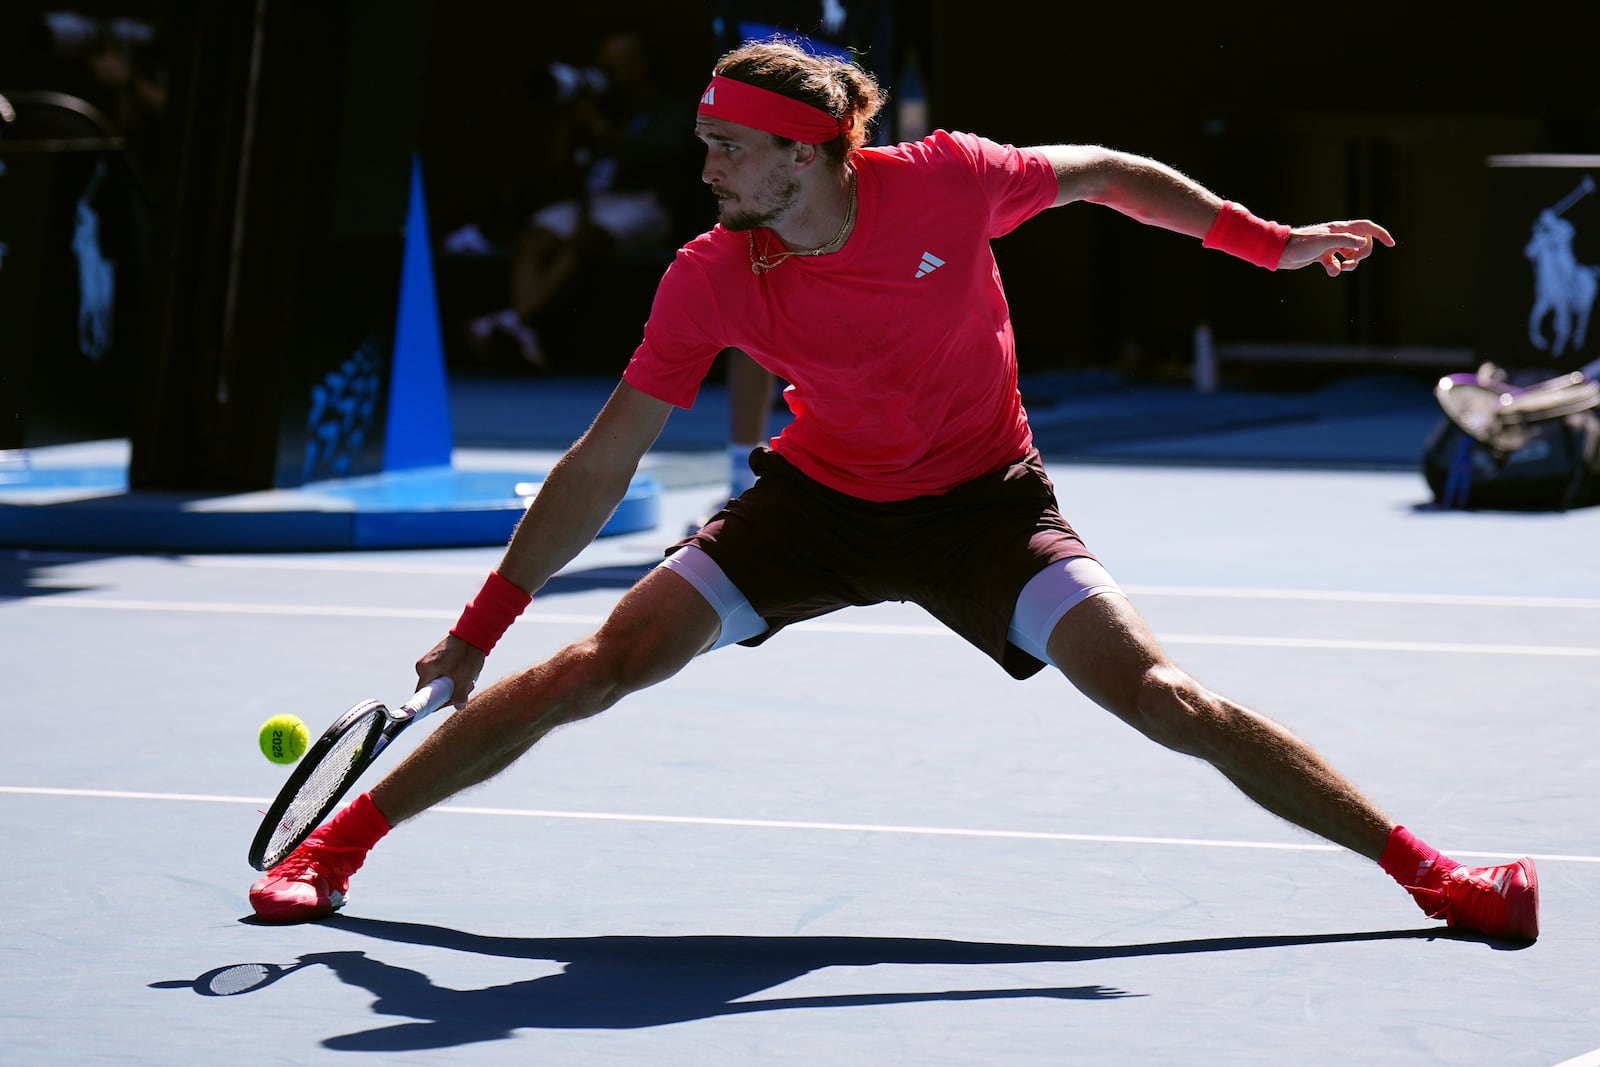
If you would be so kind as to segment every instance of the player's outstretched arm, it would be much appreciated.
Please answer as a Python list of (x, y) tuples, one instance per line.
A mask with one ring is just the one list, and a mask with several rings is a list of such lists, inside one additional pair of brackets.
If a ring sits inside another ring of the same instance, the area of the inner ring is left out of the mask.
[(1094, 145), (1054, 145), (1039, 148), (1049, 160), (1057, 178), (1058, 192), (1054, 206), (1082, 201), (1104, 205), (1141, 222), (1199, 238), (1209, 230), (1224, 200), (1171, 166), (1149, 158)]
[(535, 591), (595, 539), (627, 492), (640, 460), (661, 433), (672, 407), (624, 383), (620, 383), (589, 429), (552, 468), (516, 529), (498, 567), (452, 631), (416, 663), (419, 686), (441, 676), (450, 676), (455, 686), (452, 704), (464, 705), (490, 648)]
[[(1273, 227), (1240, 210), (1230, 220), (1234, 232), (1246, 238), (1248, 253), (1228, 242), (1215, 242), (1215, 228), (1224, 211), (1225, 201), (1199, 183), (1164, 163), (1145, 157), (1093, 145), (1060, 145), (1042, 147), (1056, 174), (1058, 185), (1057, 206), (1078, 201), (1097, 203), (1145, 223), (1206, 240), (1209, 245), (1239, 254), (1272, 269), (1297, 269), (1319, 262), (1331, 277), (1352, 270), (1380, 244), (1392, 247), (1396, 242), (1385, 228), (1369, 220), (1330, 222), (1286, 230), (1279, 227), (1280, 258), (1267, 262), (1268, 234), (1262, 234), (1259, 246), (1249, 231), (1256, 227)], [(1277, 256), (1279, 244), (1270, 244), (1271, 256)]]
[(519, 524), (497, 569), (501, 575), (532, 594), (596, 538), (626, 493), (643, 456), (654, 443), (672, 411), (671, 406), (622, 381), (586, 432), (552, 468)]

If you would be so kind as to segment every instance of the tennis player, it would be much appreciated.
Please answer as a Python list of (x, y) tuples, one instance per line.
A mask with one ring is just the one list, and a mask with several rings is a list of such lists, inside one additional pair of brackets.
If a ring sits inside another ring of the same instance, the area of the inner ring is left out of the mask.
[(1318, 265), (1331, 277), (1353, 270), (1391, 234), (1370, 220), (1290, 227), (1262, 220), (1161, 163), (1098, 146), (1014, 147), (964, 133), (937, 132), (919, 143), (863, 148), (883, 95), (866, 71), (774, 41), (748, 45), (722, 57), (700, 103), (695, 132), (706, 148), (702, 178), (718, 202), (718, 225), (683, 247), (661, 281), (640, 346), (591, 428), (552, 469), (501, 560), (448, 635), (416, 664), (421, 683), (448, 674), (463, 702), (494, 644), (539, 588), (597, 536), (674, 407), (688, 407), (718, 351), (738, 347), (785, 381), (793, 422), (752, 460), (760, 479), (630, 589), (597, 632), (474, 696), (391, 773), (317, 831), (249, 893), (258, 916), (271, 922), (316, 919), (339, 907), (368, 850), (394, 825), (503, 770), (556, 727), (597, 714), (630, 693), (671, 677), (695, 657), (730, 644), (760, 645), (793, 623), (845, 607), (899, 599), (919, 604), (1018, 680), (1051, 665), (1088, 697), (1162, 746), (1209, 762), (1261, 807), (1382, 866), (1432, 918), (1492, 936), (1532, 941), (1538, 934), (1538, 884), (1532, 860), (1469, 870), (1401, 827), (1285, 727), (1206, 688), (1170, 661), (1125, 595), (1060, 513), (1019, 397), (1011, 322), (990, 242), (1045, 209), (1087, 201), (1276, 271)]

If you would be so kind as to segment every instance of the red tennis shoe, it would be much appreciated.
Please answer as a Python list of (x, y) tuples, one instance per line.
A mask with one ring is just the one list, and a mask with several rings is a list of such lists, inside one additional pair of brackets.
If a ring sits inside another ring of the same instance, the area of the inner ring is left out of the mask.
[(256, 916), (264, 922), (277, 923), (307, 922), (327, 917), (344, 905), (350, 876), (361, 867), (367, 855), (368, 849), (331, 843), (324, 827), (314, 832), (282, 862), (250, 886), (249, 898)]
[(1539, 935), (1539, 901), (1537, 872), (1532, 860), (1526, 857), (1509, 864), (1471, 869), (1463, 865), (1445, 875), (1440, 889), (1412, 889), (1430, 918), (1443, 918), (1448, 926), (1475, 930), (1493, 937), (1533, 942)]

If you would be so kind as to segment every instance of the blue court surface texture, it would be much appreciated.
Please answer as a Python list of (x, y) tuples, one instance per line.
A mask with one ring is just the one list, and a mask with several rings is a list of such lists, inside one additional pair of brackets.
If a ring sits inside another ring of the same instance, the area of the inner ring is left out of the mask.
[[(268, 928), (249, 919), (247, 844), (287, 772), (259, 755), (256, 728), (273, 713), (298, 713), (317, 732), (352, 703), (410, 696), (413, 661), (439, 638), (500, 556), (499, 545), (393, 550), (157, 554), (19, 549), (0, 551), (0, 606), (10, 691), (1, 757), (0, 1063), (751, 1065), (1303, 1064), (1556, 1066), (1600, 1063), (1600, 509), (1541, 515), (1437, 511), (1416, 466), (1432, 398), (1198, 396), (1110, 389), (1074, 398), (1069, 382), (1040, 380), (1030, 398), (1064, 510), (1182, 665), (1212, 687), (1289, 725), (1420, 836), (1476, 866), (1533, 854), (1543, 877), (1543, 938), (1526, 948), (1446, 932), (1374, 865), (1263, 814), (1206, 766), (1158, 749), (1048, 673), (1018, 684), (912, 606), (862, 608), (794, 629), (761, 649), (726, 648), (592, 720), (560, 731), (502, 776), (397, 829), (371, 854), (339, 916), (319, 924)], [(486, 681), (518, 671), (591, 629), (724, 485), (719, 399), (710, 388), (702, 408), (676, 416), (649, 463), (663, 486), (659, 525), (598, 540), (544, 590), (487, 662)], [(457, 448), (510, 449), (544, 469), (594, 412), (610, 383), (461, 381), (454, 391)], [(445, 716), (403, 735), (373, 780)]]

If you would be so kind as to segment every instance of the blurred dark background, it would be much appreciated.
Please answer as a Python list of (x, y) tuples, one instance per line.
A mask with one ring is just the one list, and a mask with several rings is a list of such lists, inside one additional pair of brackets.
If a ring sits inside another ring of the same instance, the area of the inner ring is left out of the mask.
[[(863, 57), (897, 97), (909, 54), (917, 57), (931, 125), (972, 130), (1015, 143), (1094, 142), (1161, 158), (1264, 216), (1294, 223), (1369, 216), (1391, 228), (1400, 245), (1336, 284), (1315, 271), (1276, 277), (1094, 208), (1047, 213), (997, 245), (1024, 357), (1032, 367), (1131, 364), (1152, 376), (1188, 366), (1195, 322), (1210, 320), (1219, 339), (1312, 344), (1472, 348), (1479, 335), (1489, 155), (1600, 152), (1600, 83), (1581, 3), (1504, 7), (1352, 3), (1329, 7), (1256, 3), (1206, 10), (1187, 5), (1048, 5), (1004, 17), (962, 0), (890, 4), (892, 54)], [(513, 206), (534, 140), (517, 97), (528, 66), (550, 57), (581, 61), (608, 32), (640, 27), (656, 47), (664, 83), (692, 97), (706, 81), (715, 3), (609, 3), (603, 16), (577, 9), (468, 1), (436, 21), (429, 81), (428, 157), (436, 214), (462, 219), (483, 208), (489, 179), (500, 203)]]
[[(116, 397), (144, 396), (170, 420), (217, 404), (219, 365), (247, 395), (248, 365), (276, 360), (296, 339), (263, 310), (254, 351), (220, 324), (203, 336), (179, 321), (272, 287), (225, 280), (227, 260), (199, 250), (254, 224), (271, 230), (334, 205), (337, 234), (373, 234), (402, 222), (405, 185), (389, 162), (411, 144), (425, 174), (446, 351), (460, 373), (615, 373), (627, 362), (670, 246), (710, 224), (713, 207), (698, 185), (699, 150), (686, 123), (677, 159), (654, 169), (673, 220), (666, 252), (620, 258), (556, 301), (540, 326), (540, 366), (464, 341), (464, 322), (506, 301), (507, 269), (529, 214), (594, 184), (593, 156), (582, 145), (553, 166), (553, 147), (576, 97), (607, 108), (598, 55), (620, 33), (642, 41), (658, 94), (692, 106), (718, 53), (735, 43), (741, 19), (852, 46), (891, 91), (880, 140), (935, 127), (962, 128), (1014, 143), (1094, 142), (1157, 157), (1266, 217), (1293, 223), (1368, 216), (1391, 228), (1400, 245), (1336, 282), (1312, 270), (1277, 277), (1092, 207), (1050, 212), (997, 243), (1025, 371), (1108, 367), (1139, 381), (1185, 380), (1199, 323), (1222, 344), (1248, 342), (1335, 352), (1326, 367), (1313, 355), (1238, 369), (1233, 380), (1280, 388), (1319, 381), (1362, 362), (1429, 376), (1394, 356), (1407, 351), (1517, 363), (1527, 352), (1485, 352), (1483, 317), (1497, 299), (1485, 261), (1491, 155), (1600, 153), (1600, 97), (1584, 5), (1233, 4), (1218, 12), (1187, 5), (1059, 5), (1016, 14), (957, 0), (802, 3), (614, 0), (594, 5), (458, 0), (205, 3), (200, 0), (94, 0), (70, 8), (11, 0), (0, 17), (0, 93), (50, 89), (88, 101), (117, 144), (115, 184), (133, 204), (113, 230), (136, 302), (119, 297)], [(300, 284), (273, 297), (278, 317), (311, 308), (307, 249), (273, 264), (272, 285)], [(236, 211), (247, 180), (283, 190), (275, 213)], [(28, 267), (15, 247), (0, 263), (0, 281)], [(0, 161), (6, 153), (26, 132), (0, 123)], [(27, 382), (13, 342), (8, 387)], [(249, 124), (270, 120), (273, 140), (263, 145)], [(1582, 262), (1600, 261), (1593, 244), (1578, 249)], [(368, 252), (343, 258), (346, 275)], [(220, 353), (197, 363), (190, 348)]]

